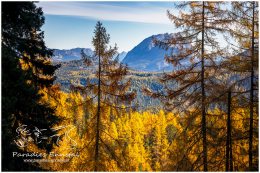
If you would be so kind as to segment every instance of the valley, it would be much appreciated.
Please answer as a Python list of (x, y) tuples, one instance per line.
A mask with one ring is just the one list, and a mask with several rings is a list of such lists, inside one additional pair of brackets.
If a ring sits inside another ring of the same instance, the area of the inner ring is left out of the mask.
[[(155, 91), (161, 90), (163, 86), (159, 83), (158, 77), (164, 73), (162, 72), (142, 72), (134, 70), (130, 70), (128, 74), (125, 78), (125, 80), (131, 80), (131, 84), (130, 91), (137, 91), (137, 96), (133, 103), (131, 104), (136, 105), (140, 105), (136, 108), (139, 110), (157, 110), (162, 107), (161, 102), (157, 99), (151, 99), (142, 92), (143, 88), (149, 88)], [(61, 66), (56, 72), (56, 77), (55, 83), (60, 85), (62, 90), (66, 92), (70, 92), (70, 88), (73, 84), (73, 86), (78, 86), (78, 85), (82, 86), (86, 85), (88, 79), (93, 82), (97, 82), (92, 68), (85, 66), (82, 60), (73, 60), (75, 61), (64, 62), (60, 62)]]

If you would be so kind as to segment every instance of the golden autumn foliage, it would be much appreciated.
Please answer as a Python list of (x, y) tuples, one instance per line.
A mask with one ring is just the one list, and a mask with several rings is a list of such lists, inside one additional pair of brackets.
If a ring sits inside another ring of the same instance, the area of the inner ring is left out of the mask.
[[(108, 107), (103, 105), (101, 114), (104, 118), (101, 136), (101, 155), (100, 168), (105, 171), (203, 171), (203, 164), (199, 158), (202, 151), (201, 139), (200, 122), (200, 116), (182, 115), (178, 115), (161, 110), (157, 112), (146, 111), (140, 112), (122, 109), (117, 110), (113, 107)], [(59, 131), (59, 134), (65, 134), (65, 136), (61, 136), (60, 140), (50, 153), (46, 153), (46, 158), (42, 158), (49, 160), (56, 159), (56, 162), (39, 162), (42, 168), (52, 171), (93, 171), (94, 167), (94, 132), (92, 119), (95, 117), (93, 113), (97, 105), (78, 93), (64, 93), (54, 87), (51, 89), (43, 91), (44, 95), (42, 102), (47, 102), (56, 108), (56, 113), (64, 120), (56, 127), (67, 127)], [(209, 156), (209, 171), (225, 171), (225, 155), (226, 123), (227, 114), (221, 110), (216, 108), (208, 112), (208, 134), (207, 138), (209, 145), (208, 158)], [(247, 120), (249, 116), (248, 110), (240, 108), (236, 108), (232, 113), (232, 128), (234, 170), (239, 171), (246, 170), (248, 159), (247, 154), (248, 146), (246, 136), (243, 136), (247, 129)], [(259, 144), (255, 140), (254, 147)], [(29, 151), (37, 151), (37, 149), (32, 149)]]
[[(5, 171), (96, 171), (205, 171), (258, 171), (259, 161), (259, 131), (258, 98), (259, 16), (258, 1), (223, 2), (219, 1), (184, 1), (175, 3), (176, 11), (167, 11), (168, 18), (174, 25), (176, 33), (169, 34), (163, 39), (153, 38), (153, 45), (166, 50), (164, 66), (165, 62), (174, 66), (170, 72), (140, 72), (130, 69), (119, 60), (118, 48), (109, 46), (110, 36), (101, 22), (97, 22), (92, 41), (94, 53), (91, 57), (81, 49), (82, 60), (72, 61), (74, 72), (69, 64), (65, 75), (73, 75), (75, 79), (69, 77), (65, 84), (71, 83), (69, 91), (64, 93), (58, 85), (53, 85), (55, 78), (55, 72), (60, 66), (51, 60), (54, 51), (44, 45), (44, 32), (40, 29), (44, 23), (43, 11), (32, 2), (14, 3), (3, 3), (2, 55), (3, 59), (3, 106), (2, 161)], [(144, 105), (135, 102), (136, 96), (149, 97), (144, 99)], [(163, 104), (152, 108), (151, 99), (155, 99)], [(226, 40), (226, 46), (221, 39), (222, 35)], [(155, 86), (150, 76), (156, 80)], [(144, 80), (150, 85), (142, 85)], [(133, 76), (138, 80), (132, 82)], [(146, 78), (141, 81), (139, 77)]]

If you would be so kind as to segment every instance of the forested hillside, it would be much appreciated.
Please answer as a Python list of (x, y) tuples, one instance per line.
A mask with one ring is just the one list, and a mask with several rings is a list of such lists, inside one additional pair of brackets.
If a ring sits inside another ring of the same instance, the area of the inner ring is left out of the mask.
[[(176, 32), (165, 37), (148, 38), (152, 50), (163, 50), (156, 60), (164, 59), (162, 63), (167, 62), (168, 72), (143, 72), (132, 69), (120, 61), (117, 45), (113, 43), (105, 25), (98, 20), (93, 28), (91, 41), (93, 49), (90, 54), (86, 49), (76, 50), (78, 60), (53, 62), (54, 52), (45, 45), (42, 27), (45, 21), (42, 9), (33, 2), (2, 2), (2, 144), (2, 171), (81, 171), (119, 171), (221, 171), (259, 171), (259, 124), (258, 99), (259, 14), (257, 1), (217, 2), (211, 1), (174, 2), (174, 10), (169, 8), (167, 15)], [(146, 56), (130, 56), (126, 59), (138, 67), (139, 59)], [(72, 55), (71, 51), (61, 51), (60, 54)], [(225, 38), (225, 43), (218, 38)]]

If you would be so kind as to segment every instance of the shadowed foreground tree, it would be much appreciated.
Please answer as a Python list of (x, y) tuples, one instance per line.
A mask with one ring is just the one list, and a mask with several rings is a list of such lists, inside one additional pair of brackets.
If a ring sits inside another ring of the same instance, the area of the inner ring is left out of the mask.
[[(49, 57), (53, 54), (51, 51), (47, 49), (43, 40), (43, 33), (41, 30), (44, 20), (42, 9), (37, 7), (33, 2), (2, 2), (2, 170), (7, 171), (18, 171), (39, 170), (36, 163), (24, 163), (23, 159), (13, 157), (13, 152), (26, 152), (25, 147), (18, 148), (14, 141), (18, 135), (17, 128), (22, 125), (27, 125), (27, 129), (34, 127), (41, 129), (48, 129), (46, 135), (54, 134), (50, 130), (51, 126), (58, 122), (58, 118), (54, 114), (54, 110), (49, 107), (48, 105), (39, 103), (41, 96), (39, 92), (41, 88), (51, 86), (54, 79), (53, 75), (58, 66), (51, 65)], [(46, 140), (38, 144), (38, 147), (50, 150), (52, 146), (52, 141)], [(21, 145), (23, 145), (27, 141), (22, 141)]]

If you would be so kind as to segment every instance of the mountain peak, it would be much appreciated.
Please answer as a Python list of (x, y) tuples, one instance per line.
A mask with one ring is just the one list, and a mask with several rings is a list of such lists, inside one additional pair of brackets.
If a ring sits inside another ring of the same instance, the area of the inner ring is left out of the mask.
[(161, 41), (168, 38), (172, 36), (174, 34), (163, 33), (165, 34), (160, 34), (149, 36), (151, 37), (146, 38), (140, 43), (127, 53), (126, 57), (124, 58), (122, 62), (132, 68), (136, 70), (145, 71), (164, 71), (171, 70), (172, 68), (169, 64), (165, 62), (164, 58), (165, 54), (170, 53), (170, 50), (167, 51), (155, 45), (153, 41), (154, 39), (161, 40)]

